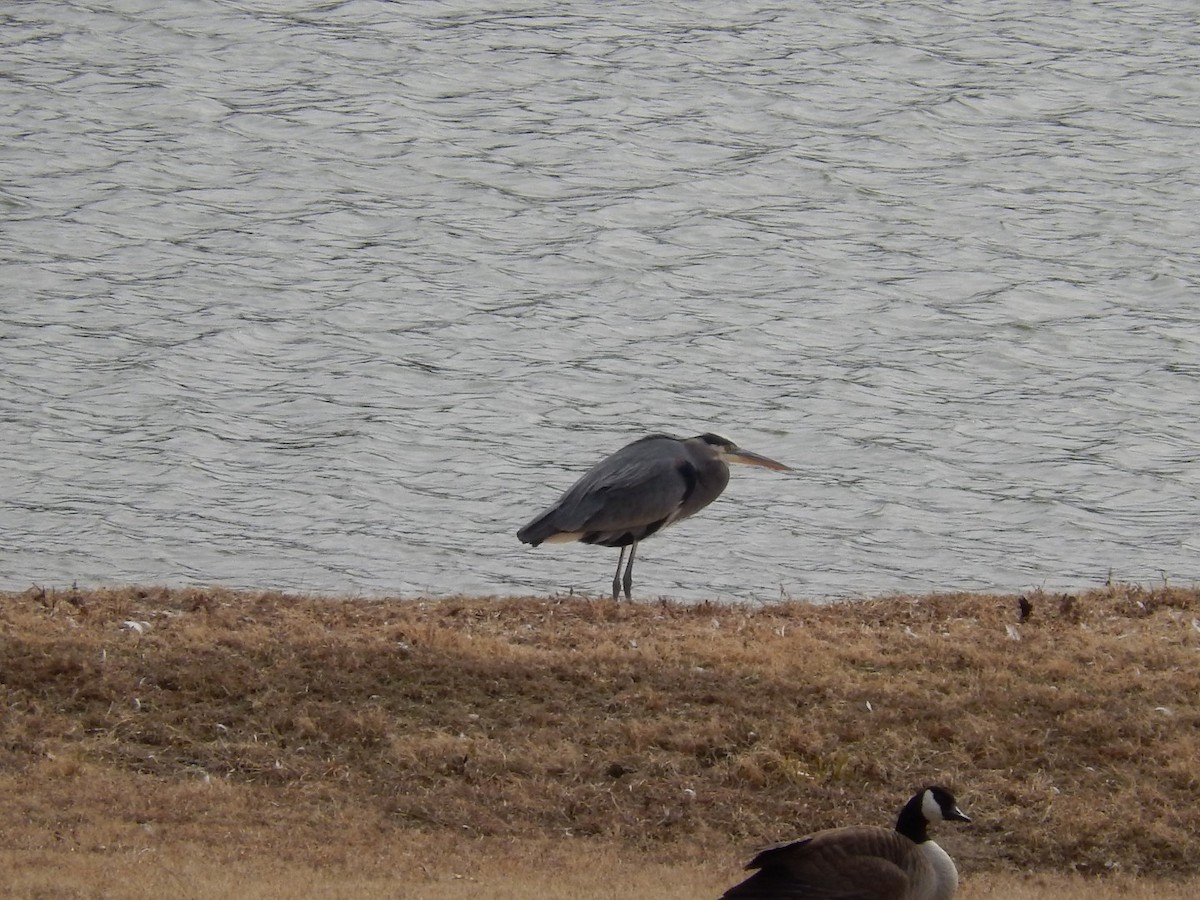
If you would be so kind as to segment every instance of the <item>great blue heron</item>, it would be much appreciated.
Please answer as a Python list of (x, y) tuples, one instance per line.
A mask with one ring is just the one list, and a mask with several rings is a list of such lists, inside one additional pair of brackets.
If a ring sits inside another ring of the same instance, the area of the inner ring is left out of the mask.
[[(534, 545), (574, 541), (622, 548), (611, 592), (616, 601), (622, 586), (627, 599), (631, 599), (632, 567), (639, 542), (663, 528), (696, 513), (721, 495), (729, 480), (728, 462), (739, 463), (790, 472), (790, 467), (739, 447), (720, 435), (706, 433), (686, 440), (661, 434), (646, 436), (620, 449), (597, 464), (564, 493), (557, 503), (524, 526), (516, 535), (522, 542)], [(628, 564), (620, 578), (628, 546)]]

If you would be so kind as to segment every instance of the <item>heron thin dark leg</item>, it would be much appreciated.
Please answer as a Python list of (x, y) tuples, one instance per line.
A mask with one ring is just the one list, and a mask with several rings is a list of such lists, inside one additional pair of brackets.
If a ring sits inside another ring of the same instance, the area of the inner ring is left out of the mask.
[(613, 582), (612, 591), (612, 597), (614, 601), (619, 601), (620, 576), (626, 553), (626, 547), (622, 546), (620, 550), (620, 554)]
[(634, 559), (638, 545), (638, 541), (634, 541), (630, 547), (628, 562), (624, 575), (623, 584), (625, 596), (627, 600), (631, 600), (632, 570)]

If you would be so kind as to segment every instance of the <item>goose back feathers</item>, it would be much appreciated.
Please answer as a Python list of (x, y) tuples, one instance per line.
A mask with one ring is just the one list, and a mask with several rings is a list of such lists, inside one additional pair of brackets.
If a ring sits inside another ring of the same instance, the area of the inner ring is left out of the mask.
[(933, 785), (916, 792), (901, 811), (894, 829), (869, 826), (854, 826), (823, 830), (799, 839), (772, 845), (760, 851), (746, 867), (756, 873), (724, 894), (722, 900), (950, 900), (957, 890), (958, 874), (951, 857), (928, 837), (928, 825), (941, 820), (969, 821), (947, 789)]

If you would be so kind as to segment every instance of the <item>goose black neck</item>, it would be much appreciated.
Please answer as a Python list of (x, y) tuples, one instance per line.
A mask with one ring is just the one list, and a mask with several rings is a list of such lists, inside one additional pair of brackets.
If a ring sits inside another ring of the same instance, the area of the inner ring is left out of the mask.
[(896, 825), (895, 830), (919, 845), (929, 840), (928, 827), (928, 822), (922, 810), (924, 791), (909, 800), (900, 812)]

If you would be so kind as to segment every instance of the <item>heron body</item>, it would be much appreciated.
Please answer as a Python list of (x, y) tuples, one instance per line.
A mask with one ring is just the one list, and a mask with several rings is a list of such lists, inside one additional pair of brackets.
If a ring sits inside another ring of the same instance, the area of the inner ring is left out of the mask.
[[(656, 532), (703, 509), (722, 493), (729, 481), (729, 461), (785, 471), (790, 467), (737, 447), (732, 441), (712, 433), (684, 439), (658, 434), (639, 439), (608, 456), (581, 477), (554, 505), (527, 524), (516, 534), (521, 541), (532, 545), (573, 541), (622, 548), (613, 585), (613, 597), (617, 600), (621, 586), (627, 598), (631, 597), (632, 567), (638, 543)], [(622, 582), (621, 569), (628, 548), (629, 559)]]

